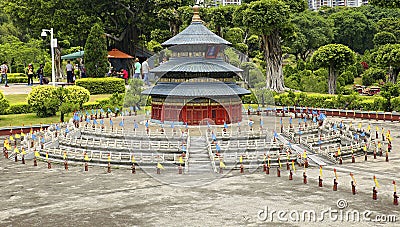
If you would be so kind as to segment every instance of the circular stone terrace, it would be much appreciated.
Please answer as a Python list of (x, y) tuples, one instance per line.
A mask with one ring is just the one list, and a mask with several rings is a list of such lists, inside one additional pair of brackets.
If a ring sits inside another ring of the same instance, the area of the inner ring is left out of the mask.
[[(15, 201), (27, 200), (27, 204), (43, 204), (32, 209), (47, 224), (61, 222), (63, 217), (54, 218), (54, 222), (44, 218), (44, 214), (54, 217), (49, 211), (43, 212), (44, 205), (38, 198), (61, 199), (64, 192), (68, 202), (77, 199), (91, 211), (108, 216), (108, 211), (93, 207), (89, 201), (96, 200), (106, 208), (109, 200), (111, 209), (118, 213), (122, 219), (108, 220), (122, 225), (124, 218), (134, 218), (136, 224), (163, 223), (168, 215), (155, 215), (156, 205), (148, 205), (153, 222), (132, 214), (127, 214), (115, 206), (120, 195), (130, 196), (124, 188), (147, 198), (135, 198), (143, 204), (148, 204), (154, 198), (154, 203), (169, 210), (177, 210), (170, 207), (172, 200), (162, 201), (162, 196), (174, 197), (189, 205), (188, 195), (201, 207), (211, 207), (218, 210), (219, 215), (226, 213), (230, 218), (223, 223), (238, 224), (261, 224), (256, 213), (269, 203), (270, 207), (306, 209), (310, 206), (317, 208), (323, 205), (336, 207), (336, 201), (341, 198), (347, 199), (354, 209), (374, 209), (383, 213), (399, 213), (393, 206), (393, 180), (397, 180), (399, 152), (388, 151), (389, 146), (397, 147), (398, 124), (388, 122), (363, 120), (352, 118), (326, 118), (320, 114), (263, 112), (251, 116), (240, 124), (220, 126), (211, 125), (191, 126), (163, 125), (148, 123), (145, 116), (130, 116), (129, 112), (123, 116), (110, 114), (109, 119), (99, 115), (79, 116), (68, 123), (53, 125), (46, 129), (22, 134), (15, 130), (7, 137), (3, 146), (3, 154), (8, 156), (8, 160), (2, 157), (3, 184), (8, 186), (2, 196), (9, 209), (0, 213), (3, 224), (27, 223), (23, 220), (39, 221), (34, 216), (26, 216), (25, 208), (12, 208), (9, 206), (25, 207)], [(380, 184), (377, 204), (372, 201), (372, 189), (375, 175)], [(204, 210), (199, 215), (208, 215), (210, 222), (198, 222), (194, 218), (191, 223), (215, 223), (221, 219)], [(128, 199), (126, 206), (139, 213), (147, 209)], [(72, 210), (63, 210), (68, 214), (79, 206), (51, 202), (51, 208), (67, 207)], [(236, 217), (227, 207), (231, 203), (244, 217)], [(356, 179), (357, 195), (352, 195), (350, 183)], [(339, 181), (338, 192), (332, 192), (333, 180)], [(90, 219), (90, 223), (108, 222), (95, 214), (98, 220)], [(318, 180), (322, 170), (323, 188), (318, 187)], [(82, 190), (74, 198), (74, 186)], [(198, 210), (182, 204), (189, 211)], [(31, 177), (35, 184), (28, 187)], [(54, 193), (59, 190), (63, 192), (57, 197)], [(167, 225), (173, 225), (173, 221), (166, 221)], [(307, 177), (307, 184), (304, 183), (304, 173)], [(84, 220), (75, 216), (72, 220)], [(64, 169), (67, 162), (68, 170)]]

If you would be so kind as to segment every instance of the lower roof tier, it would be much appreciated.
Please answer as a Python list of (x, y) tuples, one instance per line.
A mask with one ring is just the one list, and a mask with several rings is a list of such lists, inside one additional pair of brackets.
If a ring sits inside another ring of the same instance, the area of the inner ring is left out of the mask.
[(202, 82), (194, 83), (188, 82), (190, 83), (158, 83), (153, 87), (143, 91), (142, 94), (145, 95), (170, 96), (189, 97), (206, 97), (229, 96), (240, 96), (250, 94), (252, 93), (248, 90), (243, 88), (234, 83), (224, 83), (220, 82), (215, 83), (211, 82)]

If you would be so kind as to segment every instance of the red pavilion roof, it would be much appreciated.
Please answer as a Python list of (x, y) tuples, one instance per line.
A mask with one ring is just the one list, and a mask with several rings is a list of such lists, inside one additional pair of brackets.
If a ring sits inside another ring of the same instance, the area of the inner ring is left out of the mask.
[(119, 49), (112, 49), (112, 50), (108, 52), (108, 58), (125, 59), (133, 59), (134, 57), (127, 54), (123, 52), (118, 50)]

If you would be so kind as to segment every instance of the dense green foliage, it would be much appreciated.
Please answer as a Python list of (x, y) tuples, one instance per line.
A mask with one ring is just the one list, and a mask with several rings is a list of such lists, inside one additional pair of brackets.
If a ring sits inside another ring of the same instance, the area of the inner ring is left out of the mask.
[(124, 106), (127, 107), (136, 107), (140, 108), (140, 106), (144, 105), (147, 97), (143, 97), (141, 94), (142, 90), (143, 82), (141, 79), (132, 79), (130, 82), (130, 86), (125, 95)]
[(376, 57), (375, 61), (381, 66), (384, 67), (389, 70), (389, 76), (390, 74), (389, 80), (390, 82), (395, 83), (397, 82), (397, 78), (400, 71), (400, 44), (387, 44), (385, 45), (380, 47), (376, 53)]
[(317, 67), (327, 68), (329, 70), (328, 89), (329, 94), (335, 94), (337, 88), (336, 84), (339, 73), (340, 70), (346, 67), (355, 63), (355, 55), (353, 51), (345, 45), (339, 44), (329, 44), (319, 48), (312, 56), (311, 61)]
[(387, 7), (400, 8), (400, 0), (369, 0), (369, 3), (375, 5), (385, 7)]
[(7, 114), (19, 114), (32, 113), (32, 109), (30, 105), (27, 103), (12, 103), (7, 110)]
[(88, 102), (82, 105), (84, 110), (98, 109), (102, 108), (105, 109), (109, 108), (114, 110), (116, 107), (121, 109), (124, 103), (124, 99), (125, 95), (121, 93), (114, 93), (111, 97), (97, 100), (94, 102)]
[(76, 80), (76, 85), (87, 89), (90, 93), (91, 94), (106, 94), (121, 93), (125, 93), (125, 81), (122, 79), (118, 78), (114, 78), (108, 77), (110, 78), (84, 78)]
[(9, 102), (5, 97), (2, 92), (1, 90), (0, 92), (0, 114), (1, 114), (5, 113), (7, 109), (9, 106)]
[(373, 48), (373, 40), (375, 29), (373, 24), (363, 13), (349, 10), (345, 10), (332, 14), (329, 18), (333, 21), (334, 27), (334, 41), (337, 43), (343, 44), (349, 47), (353, 50), (357, 52), (362, 53), (367, 49)]
[(362, 79), (363, 85), (368, 86), (369, 86), (376, 82), (377, 82), (381, 81), (379, 80), (386, 81), (386, 79), (385, 70), (372, 67), (365, 71), (362, 77)]
[(288, 40), (286, 45), (290, 48), (289, 53), (293, 54), (297, 58), (301, 58), (304, 62), (310, 54), (321, 46), (328, 44), (333, 40), (333, 24), (332, 20), (328, 20), (321, 16), (317, 12), (309, 11), (305, 11), (304, 13), (298, 14), (291, 20), (295, 24), (296, 28), (294, 36), (289, 39)]
[(36, 113), (38, 117), (46, 117), (55, 115), (57, 110), (58, 110), (58, 105), (56, 93), (57, 88), (56, 88), (52, 86), (36, 86), (38, 87), (33, 87), (31, 92), (29, 94), (27, 99), (28, 103)]
[(96, 23), (92, 28), (89, 35), (86, 43), (85, 48), (84, 60), (87, 72), (85, 73), (90, 77), (104, 77), (106, 72), (108, 72), (108, 66), (109, 68), (108, 60), (107, 56), (108, 56), (107, 48), (106, 39), (103, 28), (100, 24)]
[(64, 114), (71, 112), (74, 110), (79, 109), (79, 105), (82, 105), (81, 101), (82, 102), (88, 101), (89, 97), (88, 91), (83, 88), (75, 86), (70, 88), (47, 86), (39, 86), (31, 88), (33, 89), (29, 94), (27, 100), (33, 111), (40, 117), (46, 117), (55, 115), (57, 111), (61, 111), (61, 121), (63, 121)]
[[(399, 1), (370, 0), (371, 5), (351, 8), (341, 7), (327, 8), (314, 12), (306, 10), (306, 1), (290, 0), (245, 0), (241, 6), (228, 6), (210, 7), (213, 1), (204, 1), (200, 13), (205, 25), (214, 32), (231, 42), (234, 48), (250, 56), (249, 62), (242, 62), (243, 56), (237, 57), (230, 53), (229, 58), (232, 64), (244, 70), (243, 79), (252, 88), (260, 89), (266, 87), (279, 91), (289, 88), (301, 91), (328, 93), (351, 94), (351, 86), (354, 82), (375, 85), (380, 85), (388, 81), (396, 84), (399, 71), (400, 16)], [(105, 49), (117, 48), (131, 55), (135, 55), (135, 50), (145, 48), (155, 52), (162, 50), (161, 43), (184, 29), (191, 22), (193, 1), (185, 0), (152, 0), (148, 1), (132, 0), (105, 1), (53, 0), (2, 0), (0, 6), (0, 60), (6, 60), (12, 72), (23, 72), (28, 63), (33, 63), (36, 70), (39, 63), (46, 63), (45, 70), (48, 76), (50, 67), (49, 46), (49, 36), (44, 42), (39, 37), (42, 28), (54, 28), (61, 53), (67, 54), (85, 47), (85, 51), (90, 46), (103, 50), (94, 52), (101, 61), (86, 59), (85, 65), (89, 76), (103, 77), (108, 65), (103, 57)], [(322, 63), (319, 49), (329, 44), (344, 44), (356, 53), (354, 58), (343, 57), (340, 67), (329, 67)], [(123, 86), (106, 83), (89, 83), (85, 86), (92, 94), (124, 92)], [(25, 75), (18, 77), (9, 77), (9, 83), (26, 82)], [(96, 28), (98, 34), (89, 38), (89, 33)], [(102, 40), (99, 44), (90, 44), (94, 40)], [(329, 79), (330, 75), (334, 75), (334, 81)]]
[(67, 89), (69, 94), (68, 95), (67, 100), (68, 98), (68, 102), (72, 103), (77, 104), (79, 108), (82, 108), (83, 104), (89, 101), (90, 93), (88, 90), (83, 87), (77, 86), (69, 86), (65, 88)]
[(275, 99), (276, 105), (287, 106), (303, 106), (319, 108), (329, 108), (346, 109), (350, 110), (357, 109), (372, 111), (384, 110), (386, 107), (386, 103), (384, 99), (380, 96), (369, 97), (367, 96), (360, 96), (354, 93), (350, 95), (339, 95), (317, 94), (296, 93), (292, 93), (293, 95), (289, 93), (282, 93), (284, 94), (275, 95)]

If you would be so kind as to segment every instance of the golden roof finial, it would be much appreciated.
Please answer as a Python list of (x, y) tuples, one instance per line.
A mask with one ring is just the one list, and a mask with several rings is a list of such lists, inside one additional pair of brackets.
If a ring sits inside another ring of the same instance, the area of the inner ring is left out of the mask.
[(202, 21), (199, 15), (199, 11), (200, 7), (198, 5), (194, 5), (193, 8), (193, 13), (192, 22), (202, 22)]

